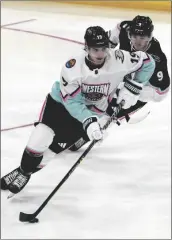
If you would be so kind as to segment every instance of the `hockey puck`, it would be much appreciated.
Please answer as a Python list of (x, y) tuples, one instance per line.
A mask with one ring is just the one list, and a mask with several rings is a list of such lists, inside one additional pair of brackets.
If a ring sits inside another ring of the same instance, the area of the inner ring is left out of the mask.
[(30, 219), (29, 223), (38, 223), (39, 221), (39, 219), (37, 218), (35, 218), (31, 220)]

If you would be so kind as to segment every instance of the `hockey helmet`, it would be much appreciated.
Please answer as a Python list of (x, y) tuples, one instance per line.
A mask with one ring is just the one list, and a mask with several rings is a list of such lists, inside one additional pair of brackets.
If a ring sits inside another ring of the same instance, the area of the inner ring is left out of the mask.
[(102, 47), (107, 47), (108, 49), (109, 45), (109, 39), (107, 34), (103, 28), (99, 26), (91, 26), (93, 27), (88, 27), (86, 30), (84, 38), (85, 40), (85, 45), (88, 47), (93, 47), (97, 48)]
[(149, 17), (141, 16), (138, 15), (132, 20), (129, 30), (130, 37), (132, 35), (149, 36), (150, 37), (154, 29), (154, 26), (151, 19)]

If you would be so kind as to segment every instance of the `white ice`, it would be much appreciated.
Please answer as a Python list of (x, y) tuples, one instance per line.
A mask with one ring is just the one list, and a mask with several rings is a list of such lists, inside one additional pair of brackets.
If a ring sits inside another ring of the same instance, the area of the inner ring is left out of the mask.
[[(39, 215), (40, 222), (36, 224), (25, 224), (18, 221), (20, 211), (31, 213), (35, 211), (76, 161), (86, 147), (75, 153), (66, 152), (58, 156), (41, 171), (33, 175), (31, 180), (24, 190), (11, 200), (7, 200), (7, 192), (1, 192), (1, 239), (103, 239), (139, 239), (151, 238), (158, 239), (169, 239), (171, 232), (171, 149), (171, 100), (170, 95), (162, 102), (148, 105), (152, 113), (142, 122), (132, 125), (124, 124), (119, 127), (112, 125), (108, 136), (102, 144), (93, 148), (87, 156)], [(82, 46), (77, 44), (48, 37), (35, 35), (2, 28), (1, 52), (1, 129), (34, 122), (38, 115), (45, 97), (50, 90), (54, 81), (58, 80), (61, 66), (73, 53), (79, 52)], [(120, 19), (116, 19), (56, 14), (10, 10), (3, 7), (1, 25), (33, 18), (36, 21), (10, 26), (14, 28), (28, 30), (64, 37), (83, 42), (83, 35), (86, 28), (90, 25), (101, 25), (107, 29), (112, 28)], [(1, 133), (1, 176), (19, 165), (22, 153), (33, 127), (27, 127)], [(154, 34), (159, 40), (168, 59), (169, 71), (171, 75), (171, 28), (170, 24), (155, 23), (155, 30)]]

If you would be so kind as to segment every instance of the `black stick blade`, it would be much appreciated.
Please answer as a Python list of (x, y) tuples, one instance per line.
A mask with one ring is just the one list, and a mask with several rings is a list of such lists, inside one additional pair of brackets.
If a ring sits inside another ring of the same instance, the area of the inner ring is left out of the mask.
[(35, 218), (35, 214), (28, 214), (21, 212), (20, 212), (19, 216), (19, 220), (22, 222), (27, 222), (34, 223), (39, 221), (37, 220), (39, 219)]

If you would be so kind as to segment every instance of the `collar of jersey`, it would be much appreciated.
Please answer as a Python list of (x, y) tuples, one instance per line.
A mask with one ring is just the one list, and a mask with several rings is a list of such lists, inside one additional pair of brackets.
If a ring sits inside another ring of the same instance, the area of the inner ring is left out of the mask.
[(85, 62), (89, 69), (93, 71), (94, 69), (98, 69), (102, 68), (105, 62), (105, 59), (104, 62), (100, 65), (94, 65), (91, 61), (86, 58), (88, 57), (85, 57)]

